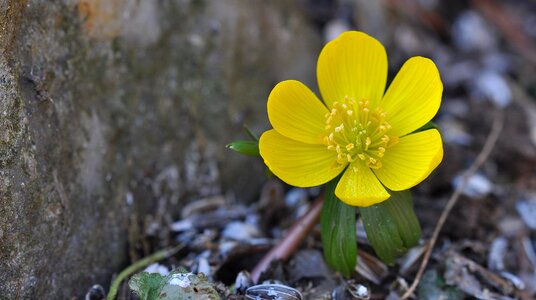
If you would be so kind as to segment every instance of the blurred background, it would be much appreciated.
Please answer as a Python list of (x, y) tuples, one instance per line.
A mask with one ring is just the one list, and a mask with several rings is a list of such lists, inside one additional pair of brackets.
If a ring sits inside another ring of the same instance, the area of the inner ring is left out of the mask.
[[(233, 153), (224, 146), (232, 140), (248, 138), (242, 126), (246, 125), (257, 135), (269, 128), (265, 106), (270, 89), (281, 80), (298, 79), (316, 91), (316, 60), (323, 45), (345, 30), (361, 30), (379, 39), (387, 49), (391, 79), (406, 59), (418, 55), (431, 58), (439, 68), (444, 85), (443, 104), (436, 118), (445, 142), (445, 160), (432, 177), (414, 190), (416, 211), (423, 229), (423, 242), (428, 239), (453, 189), (483, 146), (497, 108), (505, 114), (504, 128), (490, 157), (469, 183), (440, 236), (425, 278), (430, 279), (418, 296), (422, 299), (484, 297), (490, 292), (497, 297), (532, 299), (536, 290), (536, 41), (536, 2), (528, 0), (484, 0), (462, 1), (415, 0), (273, 0), (153, 0), (54, 0), (1, 0), (0, 11), (0, 292), (14, 299), (49, 299), (82, 298), (94, 283), (108, 289), (112, 275), (142, 257), (172, 244), (183, 243), (188, 247), (161, 267), (182, 266), (193, 271), (203, 271), (215, 282), (230, 286), (240, 270), (252, 268), (258, 258), (277, 241), (318, 195), (319, 189), (294, 189), (267, 177), (261, 160)], [(341, 281), (325, 267), (312, 275), (308, 265), (323, 264), (318, 234), (316, 229), (290, 263), (281, 263), (271, 277), (299, 287), (310, 300), (341, 287)], [(422, 245), (390, 269), (375, 259), (366, 239), (361, 238), (360, 253), (371, 253), (354, 278), (369, 287), (378, 300), (400, 292), (416, 271), (415, 264), (424, 250)], [(119, 297), (131, 297), (125, 284)]]

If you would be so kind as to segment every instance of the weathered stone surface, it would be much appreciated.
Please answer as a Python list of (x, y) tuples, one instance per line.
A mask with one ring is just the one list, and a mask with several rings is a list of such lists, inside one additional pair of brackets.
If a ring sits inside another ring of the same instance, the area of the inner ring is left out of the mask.
[(245, 201), (252, 198), (263, 175), (262, 163), (225, 151), (224, 144), (242, 136), (242, 124), (248, 124), (257, 132), (268, 127), (265, 111), (266, 98), (272, 85), (281, 80), (293, 78), (314, 83), (314, 66), (321, 43), (293, 1), (187, 0), (152, 1), (118, 0), (80, 0), (44, 1), (0, 0), (0, 298), (23, 299), (62, 299), (82, 295), (91, 284), (97, 283), (108, 286), (111, 275), (125, 266), (129, 215), (138, 212), (153, 212), (157, 206), (172, 213), (185, 201), (208, 195), (231, 192)]

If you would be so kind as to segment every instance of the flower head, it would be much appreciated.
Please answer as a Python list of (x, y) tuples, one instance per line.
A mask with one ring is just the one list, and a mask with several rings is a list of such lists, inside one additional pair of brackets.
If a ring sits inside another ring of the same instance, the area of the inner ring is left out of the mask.
[(390, 196), (385, 187), (394, 191), (406, 190), (416, 185), (426, 178), (441, 162), (443, 155), (442, 141), (439, 132), (434, 129), (413, 133), (432, 119), (439, 109), (442, 92), (442, 85), (437, 68), (431, 60), (421, 57), (413, 57), (404, 64), (385, 93), (388, 66), (385, 49), (377, 40), (362, 32), (351, 31), (342, 34), (323, 48), (318, 60), (317, 77), (323, 103), (302, 83), (292, 80), (284, 81), (275, 86), (268, 99), (268, 117), (274, 129), (266, 131), (261, 137), (259, 143), (260, 153), (270, 170), (288, 184), (301, 187), (316, 186), (327, 182), (344, 172), (335, 190), (336, 196), (349, 205), (368, 206), (387, 200)]

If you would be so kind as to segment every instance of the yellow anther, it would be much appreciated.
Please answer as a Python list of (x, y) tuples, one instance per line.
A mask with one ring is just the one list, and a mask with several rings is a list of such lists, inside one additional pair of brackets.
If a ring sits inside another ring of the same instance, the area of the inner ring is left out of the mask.
[(367, 164), (367, 166), (371, 167), (369, 168), (377, 169), (381, 168), (382, 165), (381, 162), (377, 161), (377, 162), (373, 164), (371, 163)]
[[(381, 161), (390, 146), (397, 143), (397, 137), (391, 137), (385, 134), (391, 127), (385, 120), (387, 114), (383, 111), (381, 107), (372, 107), (367, 99), (363, 98), (357, 100), (346, 95), (340, 102), (333, 102), (330, 112), (325, 114), (325, 135), (322, 140), (326, 146), (328, 150), (335, 152), (337, 160), (334, 163), (339, 166), (359, 160), (363, 161), (369, 168), (378, 168), (382, 166)], [(351, 167), (354, 172), (358, 171), (357, 167)]]
[(385, 148), (383, 147), (378, 147), (378, 155), (380, 158), (384, 156), (385, 152)]

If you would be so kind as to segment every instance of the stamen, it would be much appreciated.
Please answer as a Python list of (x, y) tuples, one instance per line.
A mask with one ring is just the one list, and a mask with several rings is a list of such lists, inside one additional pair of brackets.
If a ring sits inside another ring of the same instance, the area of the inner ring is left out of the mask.
[(377, 154), (380, 158), (384, 156), (385, 152), (385, 148), (383, 147), (378, 147), (378, 154)]
[[(380, 107), (374, 106), (371, 107), (370, 102), (366, 99), (361, 99), (357, 101), (353, 97), (345, 96), (342, 100), (333, 102), (330, 112), (325, 114), (325, 135), (322, 140), (329, 151), (333, 151), (337, 158), (334, 163), (338, 166), (344, 165), (359, 160), (363, 161), (369, 168), (381, 168), (381, 160), (384, 156), (388, 148), (398, 142), (398, 137), (390, 136), (386, 134), (391, 127), (385, 120), (387, 115)], [(357, 167), (352, 167), (353, 172), (357, 172)]]

